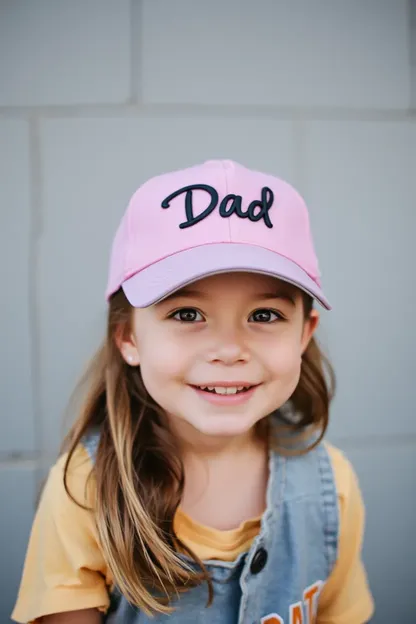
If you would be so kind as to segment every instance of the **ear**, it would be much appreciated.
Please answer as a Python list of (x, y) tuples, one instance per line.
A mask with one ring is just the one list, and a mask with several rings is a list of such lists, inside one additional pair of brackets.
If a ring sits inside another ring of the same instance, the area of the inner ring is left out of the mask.
[(301, 350), (303, 354), (307, 348), (319, 324), (320, 318), (319, 312), (317, 310), (313, 309), (310, 314), (308, 318), (304, 322), (303, 332), (301, 344)]
[(139, 355), (138, 351), (133, 334), (127, 332), (125, 328), (120, 325), (116, 330), (115, 335), (115, 341), (118, 348), (124, 360), (131, 366), (138, 366), (140, 362), (139, 359)]

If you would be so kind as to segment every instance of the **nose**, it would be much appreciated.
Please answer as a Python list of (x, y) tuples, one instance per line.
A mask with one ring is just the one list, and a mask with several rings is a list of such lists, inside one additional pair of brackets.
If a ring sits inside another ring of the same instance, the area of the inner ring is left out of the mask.
[(214, 346), (211, 342), (211, 345), (208, 356), (209, 361), (213, 363), (217, 362), (229, 366), (238, 363), (246, 363), (249, 359), (249, 350), (242, 334), (234, 329), (232, 330), (228, 329), (216, 334)]

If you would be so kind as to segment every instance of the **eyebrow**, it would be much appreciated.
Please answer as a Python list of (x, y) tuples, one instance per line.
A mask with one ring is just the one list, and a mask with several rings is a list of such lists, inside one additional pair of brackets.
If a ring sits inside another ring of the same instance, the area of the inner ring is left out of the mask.
[(256, 295), (256, 299), (266, 300), (275, 299), (280, 299), (284, 300), (288, 302), (294, 306), (296, 306), (296, 302), (295, 297), (289, 294), (290, 293), (278, 292), (271, 292), (269, 293), (262, 293), (258, 295)]
[[(169, 295), (164, 298), (160, 303), (168, 302), (176, 299), (183, 298), (200, 298), (206, 300), (210, 298), (208, 294), (197, 290), (192, 289), (184, 288)], [(290, 303), (291, 305), (296, 306), (295, 297), (287, 293), (283, 292), (273, 291), (275, 292), (268, 292), (256, 294), (252, 299), (259, 300), (264, 300), (281, 299)]]

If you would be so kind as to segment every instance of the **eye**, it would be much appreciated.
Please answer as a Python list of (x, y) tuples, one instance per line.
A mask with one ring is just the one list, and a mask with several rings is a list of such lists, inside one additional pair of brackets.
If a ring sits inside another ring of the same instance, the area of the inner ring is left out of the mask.
[(249, 322), (262, 323), (270, 323), (275, 322), (280, 320), (284, 320), (284, 316), (277, 311), (265, 308), (267, 309), (260, 309), (256, 310), (251, 314), (249, 318)]
[(200, 312), (193, 308), (183, 308), (178, 310), (172, 314), (169, 318), (172, 318), (178, 321), (186, 323), (192, 323), (199, 322), (204, 320)]

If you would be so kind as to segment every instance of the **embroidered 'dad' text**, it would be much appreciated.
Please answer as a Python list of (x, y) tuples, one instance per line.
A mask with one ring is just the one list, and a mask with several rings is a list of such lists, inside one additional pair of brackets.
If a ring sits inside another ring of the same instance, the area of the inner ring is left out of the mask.
[[(186, 220), (178, 226), (182, 229), (192, 226), (203, 220), (214, 211), (218, 204), (219, 196), (215, 188), (211, 186), (203, 184), (193, 184), (179, 189), (164, 199), (161, 204), (162, 208), (169, 208), (171, 200), (183, 194), (185, 195), (185, 212)], [(273, 225), (270, 219), (269, 211), (273, 204), (274, 199), (274, 195), (271, 189), (267, 187), (263, 187), (261, 191), (261, 197), (252, 201), (248, 206), (247, 210), (243, 210), (242, 205), (242, 196), (233, 194), (226, 195), (219, 204), (219, 213), (221, 217), (227, 218), (234, 214), (240, 218), (247, 218), (253, 222), (259, 222), (262, 218), (267, 228), (272, 228)], [(198, 215), (194, 215), (193, 196), (193, 191), (198, 190), (205, 191), (210, 198), (210, 202), (206, 208)]]

